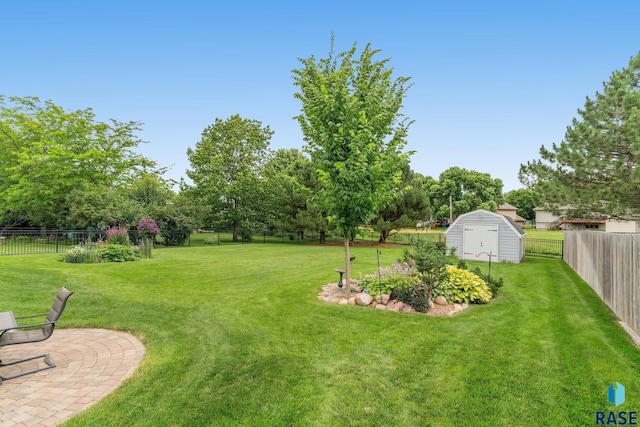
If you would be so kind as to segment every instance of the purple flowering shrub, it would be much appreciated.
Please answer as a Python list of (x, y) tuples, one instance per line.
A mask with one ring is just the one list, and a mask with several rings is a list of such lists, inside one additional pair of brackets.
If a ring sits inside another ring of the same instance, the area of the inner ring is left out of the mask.
[(129, 245), (129, 239), (127, 229), (122, 227), (112, 227), (108, 229), (105, 232), (108, 244)]
[(150, 217), (146, 216), (140, 219), (138, 224), (137, 229), (141, 238), (140, 255), (146, 258), (151, 258), (151, 254), (155, 237), (157, 235), (161, 232), (156, 222)]
[(156, 223), (151, 217), (145, 216), (140, 219), (137, 227), (138, 233), (142, 236), (158, 235), (160, 233), (160, 229)]

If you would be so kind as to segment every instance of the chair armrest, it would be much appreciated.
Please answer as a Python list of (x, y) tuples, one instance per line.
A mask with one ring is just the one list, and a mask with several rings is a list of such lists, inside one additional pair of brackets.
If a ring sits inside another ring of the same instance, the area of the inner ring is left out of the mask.
[(16, 319), (20, 319), (29, 318), (45, 316), (49, 313), (43, 313), (42, 314), (38, 314), (26, 316), (13, 317)]
[(17, 326), (1, 330), (2, 332), (3, 333), (9, 330), (29, 329), (36, 328), (44, 326), (53, 324), (54, 325), (58, 323), (58, 321), (49, 321), (44, 323), (25, 325), (17, 325)]

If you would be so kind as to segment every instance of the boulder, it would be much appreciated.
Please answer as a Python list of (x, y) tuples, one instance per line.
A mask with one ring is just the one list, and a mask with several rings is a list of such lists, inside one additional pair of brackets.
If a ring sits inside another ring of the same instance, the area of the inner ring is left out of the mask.
[(378, 309), (385, 310), (388, 308), (383, 304), (377, 304), (375, 308)]
[(396, 301), (394, 304), (394, 311), (402, 311), (405, 305), (402, 301)]
[(382, 294), (377, 296), (375, 301), (379, 304), (387, 305), (389, 303), (390, 299), (390, 295), (386, 294)]
[(341, 299), (339, 302), (340, 305), (348, 305), (348, 300), (346, 299)]
[(448, 303), (445, 297), (442, 296), (438, 296), (435, 301), (436, 304), (441, 305), (447, 305)]
[(373, 301), (373, 300), (372, 296), (366, 293), (358, 293), (355, 297), (355, 301), (356, 305), (362, 306), (366, 306), (370, 305)]
[(356, 301), (355, 297), (351, 297), (350, 299), (349, 297), (348, 304), (351, 305), (356, 305)]

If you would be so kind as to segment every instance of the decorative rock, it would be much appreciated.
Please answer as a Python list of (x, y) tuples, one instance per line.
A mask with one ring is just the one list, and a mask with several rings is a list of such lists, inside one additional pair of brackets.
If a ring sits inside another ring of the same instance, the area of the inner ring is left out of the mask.
[(458, 312), (463, 310), (463, 308), (461, 304), (455, 303), (453, 305), (455, 313), (456, 312)]
[(447, 305), (448, 303), (445, 297), (442, 296), (438, 296), (435, 301), (436, 304), (441, 305)]
[(392, 310), (396, 311), (394, 310), (395, 308), (395, 303), (392, 299), (392, 301), (389, 301), (389, 302), (386, 306), (388, 310)]
[(370, 294), (362, 293), (358, 293), (355, 297), (355, 301), (356, 305), (362, 306), (366, 306), (370, 305), (373, 301), (373, 299)]
[(379, 304), (388, 305), (388, 304), (390, 300), (390, 295), (386, 294), (381, 294), (383, 295), (378, 295), (376, 298), (376, 302)]
[(356, 299), (355, 297), (351, 297), (350, 299), (349, 297), (348, 304), (351, 305), (356, 305)]
[(356, 286), (355, 291), (355, 292), (359, 293), (363, 291), (362, 290), (359, 286)]
[(341, 298), (336, 297), (331, 300), (333, 302), (340, 302)]
[(416, 310), (414, 308), (407, 304), (405, 304), (402, 310), (404, 312), (415, 312)]
[(402, 311), (405, 305), (402, 301), (396, 301), (394, 305), (394, 311)]
[(348, 305), (348, 300), (346, 299), (341, 299), (339, 302), (340, 305)]
[(328, 294), (328, 292), (324, 291), (322, 292), (321, 292), (317, 295), (320, 297), (326, 297)]
[(371, 305), (371, 306), (375, 308), (378, 304), (377, 301), (373, 301)]
[(433, 301), (429, 300), (428, 303), (428, 309), (430, 309), (434, 307), (434, 305)]
[(375, 308), (378, 309), (385, 310), (388, 308), (383, 304), (377, 304)]

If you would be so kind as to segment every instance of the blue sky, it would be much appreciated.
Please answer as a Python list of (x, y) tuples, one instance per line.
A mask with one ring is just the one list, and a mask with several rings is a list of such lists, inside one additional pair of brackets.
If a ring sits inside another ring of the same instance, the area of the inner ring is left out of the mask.
[(298, 123), (291, 118), (300, 112), (300, 102), (295, 100), (291, 69), (299, 67), (298, 58), (327, 56), (333, 31), (336, 51), (348, 50), (354, 42), (381, 50), (380, 58), (389, 58), (396, 76), (411, 76), (413, 85), (406, 97), (403, 113), (416, 122), (410, 128), (408, 149), (417, 151), (412, 158), (412, 169), (437, 179), (440, 173), (453, 165), (486, 173), (503, 180), (505, 192), (521, 187), (516, 176), (521, 163), (537, 158), (540, 146), (559, 142), (587, 96), (593, 96), (614, 71), (628, 66), (629, 59), (640, 51), (640, 2), (628, 0), (610, 2), (578, 1), (346, 1), (295, 2), (291, 1), (64, 1), (21, 1), (1, 2), (0, 93), (9, 96), (34, 96), (49, 99), (68, 110), (91, 107), (100, 120), (143, 121), (141, 153), (172, 169), (165, 176), (179, 180), (189, 167), (186, 150), (194, 147), (206, 125), (235, 114), (260, 121), (275, 131), (271, 148), (300, 148), (304, 145)]

